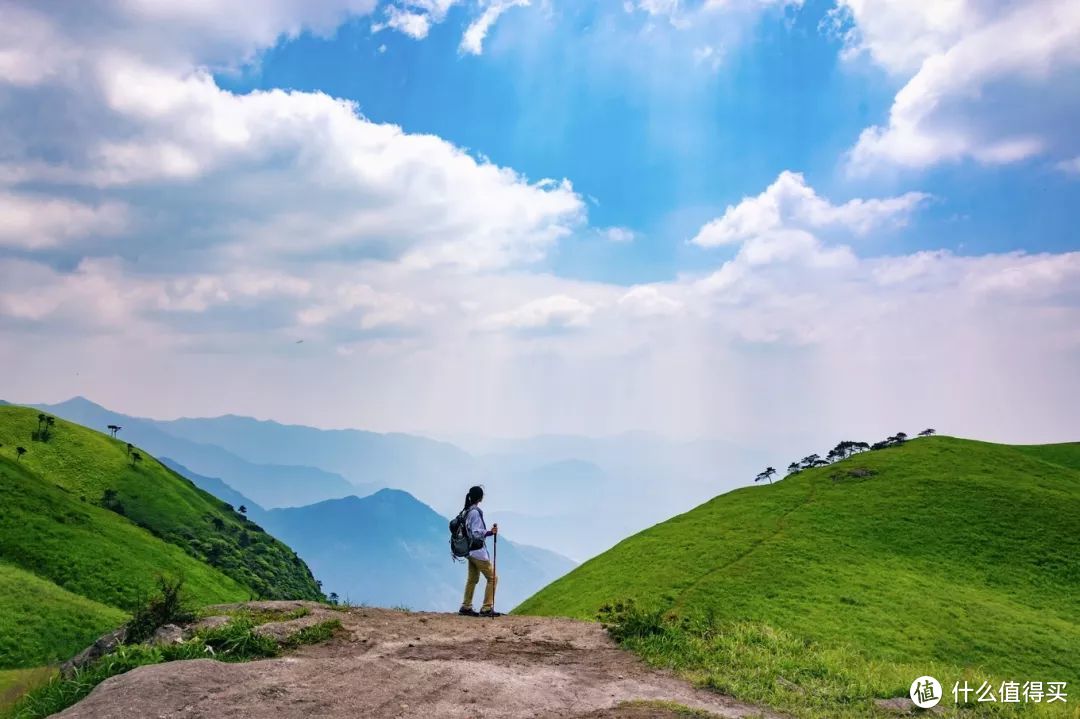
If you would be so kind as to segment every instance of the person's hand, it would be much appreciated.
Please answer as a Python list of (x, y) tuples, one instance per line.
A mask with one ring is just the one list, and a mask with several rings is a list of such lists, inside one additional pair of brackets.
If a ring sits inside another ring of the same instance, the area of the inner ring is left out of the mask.
[(498, 523), (494, 524), (491, 531), (493, 535), (497, 534), (498, 532)]

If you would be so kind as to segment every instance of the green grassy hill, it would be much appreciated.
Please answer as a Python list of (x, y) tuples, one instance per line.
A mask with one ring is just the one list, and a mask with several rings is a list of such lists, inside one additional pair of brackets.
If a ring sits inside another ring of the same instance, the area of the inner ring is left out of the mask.
[(12, 666), (30, 666), (61, 661), (68, 658), (104, 631), (122, 624), (126, 617), (125, 612), (66, 590), (49, 581), (5, 563), (0, 563), (0, 595), (3, 599), (0, 609), (0, 653)]
[(658, 613), (630, 612), (637, 625), (620, 624), (626, 643), (657, 663), (669, 665), (718, 688), (784, 708), (800, 716), (869, 716), (872, 698), (905, 695), (911, 680), (934, 667), (948, 692), (961, 677), (1069, 682), (1077, 691), (1080, 668), (1080, 444), (1017, 448), (938, 436), (856, 456), (829, 466), (800, 472), (774, 484), (736, 490), (626, 540), (552, 584), (519, 606), (516, 613), (595, 618), (601, 605), (627, 597)]
[[(152, 592), (157, 574), (183, 578), (189, 598), (196, 604), (243, 600), (253, 597), (318, 599), (321, 594), (308, 568), (292, 551), (232, 509), (143, 453), (141, 461), (132, 462), (126, 443), (81, 426), (55, 419), (46, 442), (31, 439), (38, 426), (38, 411), (12, 406), (0, 407), (0, 569), (0, 670), (34, 666), (69, 657), (103, 632), (122, 623), (126, 613)], [(17, 447), (27, 450), (20, 458)]]

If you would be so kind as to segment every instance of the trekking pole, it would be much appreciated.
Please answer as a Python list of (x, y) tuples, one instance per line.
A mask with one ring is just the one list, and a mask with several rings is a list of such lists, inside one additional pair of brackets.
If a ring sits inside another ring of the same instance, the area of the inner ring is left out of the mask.
[(495, 583), (492, 594), (492, 614), (495, 610), (495, 595), (497, 591), (497, 544), (498, 532), (493, 537), (493, 550), (492, 573)]

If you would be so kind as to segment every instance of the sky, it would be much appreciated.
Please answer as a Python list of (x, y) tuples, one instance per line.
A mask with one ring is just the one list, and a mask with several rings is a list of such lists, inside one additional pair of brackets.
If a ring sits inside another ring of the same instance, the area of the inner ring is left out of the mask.
[(82, 394), (121, 412), (165, 418), (233, 413), (322, 426), (496, 436), (566, 433), (599, 436), (643, 429), (678, 438), (718, 438), (748, 445), (804, 447), (933, 427), (944, 433), (1013, 442), (1080, 440), (1080, 52), (1080, 4), (1064, 0), (329, 0), (264, 0), (244, 7), (222, 0), (98, 0), (92, 3), (0, 1), (0, 398), (45, 403)]

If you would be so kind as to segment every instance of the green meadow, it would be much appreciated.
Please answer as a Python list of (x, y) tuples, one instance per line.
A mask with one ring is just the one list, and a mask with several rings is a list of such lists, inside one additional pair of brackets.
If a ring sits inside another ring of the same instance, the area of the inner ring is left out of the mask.
[[(186, 595), (194, 605), (262, 598), (320, 599), (321, 594), (307, 566), (288, 548), (232, 509), (167, 468), (150, 456), (100, 432), (56, 419), (44, 441), (33, 438), (40, 426), (37, 410), (0, 405), (0, 541), (0, 670), (26, 669), (55, 663), (71, 656), (106, 631), (118, 626), (153, 593), (158, 575), (183, 579)], [(5, 682), (14, 684), (22, 674), (7, 674)]]
[[(874, 717), (874, 700), (906, 695), (911, 681), (922, 674), (933, 674), (945, 685), (945, 706), (953, 712), (1009, 716), (1019, 711), (1034, 715), (1065, 716), (1080, 703), (1080, 444), (1016, 447), (935, 436), (855, 456), (828, 466), (802, 471), (773, 484), (736, 490), (629, 538), (542, 590), (515, 610), (519, 614), (559, 615), (607, 621), (618, 640), (654, 664), (670, 667), (702, 684), (803, 717)], [(985, 703), (956, 709), (951, 695), (954, 682), (972, 683), (1033, 680), (1069, 682), (1069, 704), (1030, 704), (1021, 708)]]

